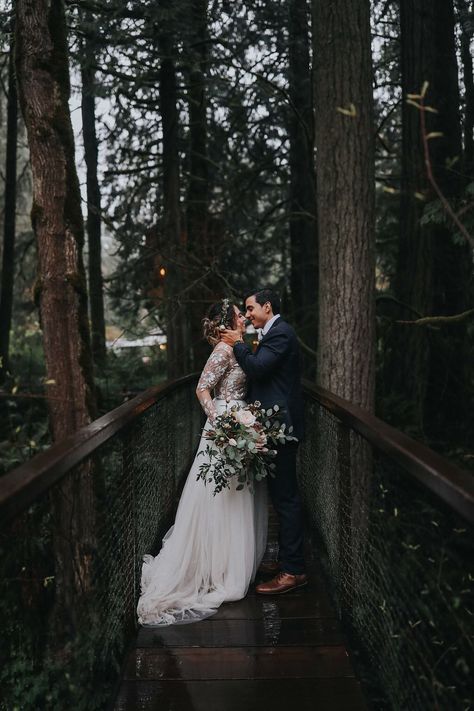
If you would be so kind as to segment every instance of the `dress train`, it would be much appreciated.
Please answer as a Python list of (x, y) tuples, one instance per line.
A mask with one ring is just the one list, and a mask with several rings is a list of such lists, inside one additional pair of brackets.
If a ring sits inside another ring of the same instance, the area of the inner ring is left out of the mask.
[[(214, 614), (223, 602), (239, 600), (245, 596), (265, 551), (267, 532), (267, 482), (256, 482), (254, 495), (247, 489), (236, 491), (236, 481), (231, 479), (231, 487), (213, 496), (214, 486), (197, 479), (199, 467), (205, 460), (205, 450), (210, 441), (203, 438), (211, 423), (207, 420), (201, 436), (198, 452), (191, 467), (178, 507), (175, 522), (163, 539), (163, 546), (158, 556), (144, 555), (141, 578), (141, 594), (137, 609), (139, 623), (145, 626), (158, 626), (194, 622)], [(214, 404), (218, 414), (235, 403), (242, 405), (242, 401), (233, 400), (229, 403), (215, 399)]]

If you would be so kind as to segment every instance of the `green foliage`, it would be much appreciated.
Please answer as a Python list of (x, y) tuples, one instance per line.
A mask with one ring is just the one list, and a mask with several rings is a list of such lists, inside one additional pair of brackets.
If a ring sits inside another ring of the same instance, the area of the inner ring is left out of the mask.
[[(113, 649), (108, 649), (107, 638), (101, 628), (102, 621), (98, 619), (94, 622), (89, 618), (74, 640), (65, 646), (60, 655), (56, 657), (47, 652), (43, 657), (34, 651), (35, 636), (39, 633), (37, 623), (32, 617), (29, 638), (24, 636), (25, 629), (11, 629), (13, 639), (22, 638), (22, 647), (13, 644), (8, 661), (0, 669), (0, 685), (4, 695), (0, 707), (1, 711), (11, 711), (15, 708), (19, 711), (43, 708), (60, 711), (68, 707), (82, 711), (92, 711), (104, 709), (109, 701), (120, 665), (119, 658)], [(7, 611), (4, 599), (0, 607), (3, 616), (12, 619), (19, 613), (12, 606), (12, 601), (8, 598), (9, 605)], [(3, 642), (6, 646), (10, 640), (3, 638)], [(115, 639), (114, 646), (118, 645)]]
[(115, 351), (109, 349), (105, 366), (96, 372), (96, 379), (99, 401), (99, 409), (102, 414), (116, 407), (127, 399), (150, 387), (157, 385), (166, 379), (166, 351), (162, 351), (158, 346), (154, 347), (128, 348)]
[[(289, 179), (286, 130), (288, 107), (286, 93), (287, 52), (285, 30), (287, 8), (284, 3), (269, 8), (265, 2), (247, 6), (226, 3), (209, 6), (207, 55), (202, 69), (206, 84), (206, 102), (209, 106), (206, 145), (209, 182), (209, 240), (188, 258), (185, 242), (180, 260), (185, 266), (186, 279), (199, 282), (203, 313), (214, 293), (234, 290), (238, 295), (260, 283), (271, 282), (285, 288), (289, 280), (287, 184)], [(98, 123), (106, 164), (102, 186), (105, 224), (116, 245), (116, 270), (108, 285), (108, 297), (124, 326), (133, 325), (144, 307), (160, 327), (166, 322), (166, 311), (151, 292), (154, 287), (154, 259), (166, 257), (168, 250), (163, 231), (163, 198), (162, 121), (158, 91), (162, 59), (157, 28), (165, 26), (173, 35), (172, 60), (177, 73), (180, 139), (182, 226), (184, 236), (189, 199), (189, 134), (188, 89), (191, 67), (195, 58), (189, 1), (165, 5), (148, 2), (111, 14), (107, 6), (98, 6), (96, 14), (71, 15), (79, 37), (84, 31), (96, 45), (98, 95), (108, 98), (107, 112)], [(88, 62), (77, 41), (73, 43), (73, 62)]]
[[(420, 223), (427, 226), (431, 224), (445, 226), (450, 230), (451, 238), (455, 244), (464, 245), (466, 240), (465, 236), (454, 223), (440, 199), (436, 199), (427, 203), (424, 208)], [(463, 225), (470, 234), (474, 233), (474, 213), (472, 206), (474, 195), (474, 182), (469, 182), (457, 198), (449, 200), (450, 206), (454, 213), (460, 216)]]
[(276, 449), (270, 449), (269, 445), (277, 446), (296, 439), (291, 433), (292, 427), (286, 432), (286, 424), (280, 424), (279, 419), (282, 413), (279, 406), (275, 405), (266, 411), (258, 401), (243, 407), (235, 405), (216, 416), (213, 427), (207, 431), (206, 438), (211, 442), (201, 454), (205, 454), (208, 461), (200, 465), (198, 477), (206, 484), (214, 484), (214, 495), (225, 489), (230, 487), (230, 482), (234, 477), (237, 482), (236, 490), (241, 490), (247, 485), (250, 491), (254, 492), (254, 482), (263, 480), (267, 475), (272, 475), (275, 464), (269, 460), (276, 455)]
[[(45, 387), (44, 358), (40, 331), (33, 329), (29, 331), (15, 331), (12, 346), (12, 361), (17, 375), (12, 375), (0, 397), (0, 475), (14, 468), (51, 445)], [(158, 346), (108, 351), (105, 367), (95, 373), (99, 403), (99, 414), (104, 414), (138, 393), (163, 381), (166, 376), (166, 351), (161, 351)]]
[(51, 442), (47, 421), (47, 408), (44, 396), (45, 371), (41, 335), (37, 328), (24, 329), (16, 328), (12, 334), (11, 360), (13, 372), (7, 381), (4, 392), (0, 394), (0, 474), (12, 469), (49, 446)]
[[(0, 682), (7, 695), (0, 708), (4, 711), (20, 711), (46, 708), (56, 711), (69, 707), (82, 711), (93, 711), (103, 709), (110, 698), (112, 684), (90, 688), (91, 671), (88, 664), (91, 645), (90, 637), (83, 648), (76, 650), (77, 663), (73, 665), (60, 663), (50, 659), (45, 659), (39, 668), (33, 663), (30, 656), (24, 653), (14, 654), (12, 661), (0, 671)], [(76, 680), (84, 680), (84, 685), (78, 684)]]

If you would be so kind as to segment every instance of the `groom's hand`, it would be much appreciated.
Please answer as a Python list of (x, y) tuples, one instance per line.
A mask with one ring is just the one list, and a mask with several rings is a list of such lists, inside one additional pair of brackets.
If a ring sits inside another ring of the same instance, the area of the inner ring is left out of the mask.
[(243, 342), (242, 335), (240, 331), (227, 329), (221, 332), (221, 340), (227, 344), (233, 347), (235, 343), (239, 341)]

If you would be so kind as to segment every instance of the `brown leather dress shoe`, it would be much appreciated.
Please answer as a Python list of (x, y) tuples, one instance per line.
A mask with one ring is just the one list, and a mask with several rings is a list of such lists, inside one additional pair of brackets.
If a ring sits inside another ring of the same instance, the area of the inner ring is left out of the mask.
[(256, 586), (256, 592), (260, 594), (265, 594), (269, 595), (274, 594), (282, 594), (306, 585), (308, 581), (306, 574), (294, 575), (282, 571), (275, 577), (266, 583), (262, 583)]
[(261, 575), (274, 575), (279, 572), (281, 567), (279, 561), (263, 561), (260, 565), (257, 572)]

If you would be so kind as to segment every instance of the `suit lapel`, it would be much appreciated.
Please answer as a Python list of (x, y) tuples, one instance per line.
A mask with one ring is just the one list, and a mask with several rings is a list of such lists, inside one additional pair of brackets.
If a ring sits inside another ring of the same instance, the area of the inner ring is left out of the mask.
[(267, 337), (271, 331), (281, 320), (281, 316), (278, 318), (277, 318), (271, 326), (269, 330), (262, 338), (259, 342), (258, 347), (257, 345), (257, 349)]

